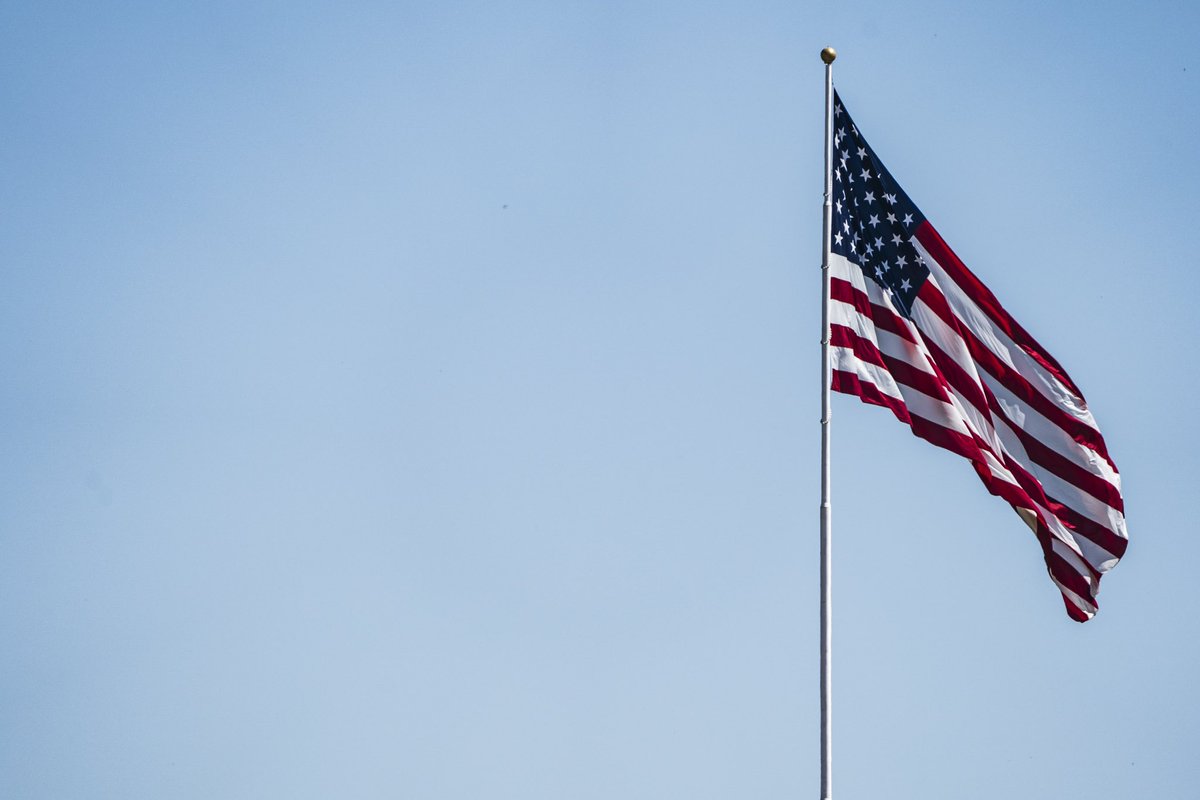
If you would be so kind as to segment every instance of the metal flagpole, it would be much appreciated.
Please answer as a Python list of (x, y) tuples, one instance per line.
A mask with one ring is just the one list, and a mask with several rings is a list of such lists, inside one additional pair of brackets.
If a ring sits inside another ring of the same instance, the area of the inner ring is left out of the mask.
[(830, 389), (831, 375), (829, 310), (831, 290), (830, 264), (832, 215), (833, 96), (832, 64), (837, 54), (831, 46), (820, 51), (825, 67), (825, 99), (824, 186), (822, 248), (822, 379), (821, 454), (820, 565), (820, 630), (821, 800), (831, 800), (832, 771), (831, 606), (831, 514), (830, 491), (830, 432), (831, 422)]

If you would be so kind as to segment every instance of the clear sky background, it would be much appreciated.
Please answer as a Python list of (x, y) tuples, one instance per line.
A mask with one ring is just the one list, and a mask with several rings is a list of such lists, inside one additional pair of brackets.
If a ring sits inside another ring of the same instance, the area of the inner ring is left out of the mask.
[(940, 232), (1083, 387), (1125, 480), (1131, 549), (1104, 584), (1095, 621), (1070, 623), (1031, 534), (962, 461), (915, 438), (884, 410), (834, 398), (835, 793), (838, 798), (1194, 798), (1200, 790), (1200, 602), (1196, 599), (1197, 356), (1200, 21), (1192, 3), (553, 3), (4, 3), (0, 16), (0, 796), (7, 798), (401, 798), (408, 800), (817, 797), (817, 601), (822, 45), (839, 48), (834, 81), (876, 151)]

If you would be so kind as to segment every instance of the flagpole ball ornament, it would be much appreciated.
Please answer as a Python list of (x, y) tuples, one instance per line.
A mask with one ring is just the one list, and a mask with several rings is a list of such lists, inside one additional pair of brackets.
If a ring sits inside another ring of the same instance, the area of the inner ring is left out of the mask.
[(833, 63), (837, 56), (837, 51), (831, 47), (826, 47), (821, 51), (820, 55), (823, 62), (828, 65)]

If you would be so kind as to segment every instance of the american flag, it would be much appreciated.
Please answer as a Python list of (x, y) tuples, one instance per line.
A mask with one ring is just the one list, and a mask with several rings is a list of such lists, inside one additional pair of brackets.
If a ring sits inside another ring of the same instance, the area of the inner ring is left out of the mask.
[(1055, 359), (1016, 322), (950, 248), (875, 156), (835, 93), (832, 214), (830, 326), (833, 389), (888, 408), (919, 437), (968, 459), (989, 491), (1008, 502), (1037, 536), (1050, 577), (1062, 594), (1069, 617), (1082, 623), (1095, 615), (1100, 577), (1116, 564), (1128, 546), (1120, 476), (1080, 390)]

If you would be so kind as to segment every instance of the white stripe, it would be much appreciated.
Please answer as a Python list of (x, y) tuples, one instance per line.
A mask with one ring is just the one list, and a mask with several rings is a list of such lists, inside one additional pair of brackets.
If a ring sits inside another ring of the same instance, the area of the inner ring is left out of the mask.
[(924, 393), (909, 385), (899, 382), (886, 368), (861, 360), (849, 348), (836, 346), (830, 349), (834, 369), (856, 374), (862, 382), (872, 384), (884, 394), (900, 401), (910, 413), (969, 437), (971, 432), (961, 414), (954, 406)]
[[(949, 386), (953, 412), (943, 402), (932, 408), (923, 405), (924, 414), (910, 407), (912, 413), (961, 432), (975, 432), (996, 454), (1007, 456), (1020, 465), (1051, 497), (1119, 535), (1124, 532), (1124, 521), (1119, 512), (1033, 462), (1012, 430), (1015, 424), (1010, 419), (1002, 418), (1003, 425), (997, 427), (990, 412), (981, 413)], [(955, 360), (968, 376), (988, 381), (989, 388), (995, 388), (995, 381), (977, 369), (974, 361), (964, 361), (965, 345), (959, 336), (919, 300), (914, 306), (914, 316), (920, 324), (922, 334), (927, 335), (944, 351), (958, 356)], [(1082, 536), (1077, 537), (1048, 509), (1037, 504), (1037, 512), (1055, 536), (1086, 552), (1087, 559), (1097, 570), (1114, 559), (1114, 555)], [(875, 330), (880, 340), (876, 343), (882, 353), (913, 363), (913, 344), (885, 331)], [(842, 310), (853, 328), (868, 328), (870, 321), (851, 306), (841, 302)], [(989, 465), (993, 474), (1002, 469), (1004, 481), (1020, 486), (1007, 468), (998, 463)], [(916, 393), (915, 389), (905, 391), (905, 384), (897, 384), (907, 404)], [(983, 450), (988, 462), (997, 457)], [(928, 365), (913, 364), (928, 373)], [(1010, 398), (1011, 394), (1004, 390), (1002, 397)], [(1056, 426), (1052, 426), (1062, 436), (1066, 435)]]
[[(1029, 433), (1052, 450), (1083, 469), (1096, 475), (1111, 485), (1120, 494), (1120, 478), (1107, 461), (1094, 450), (1075, 441), (1068, 432), (1044, 417), (1040, 412), (1024, 403), (988, 372), (980, 369), (971, 358), (962, 337), (919, 298), (913, 307), (913, 315), (921, 332), (942, 350), (977, 384), (981, 381), (997, 398), (1005, 416), (1011, 424)], [(937, 280), (932, 274), (929, 278), (940, 291)]]
[[(927, 338), (950, 357), (978, 387), (980, 378), (976, 366), (966, 353), (966, 345), (958, 334), (947, 327), (922, 301), (918, 300), (912, 308), (923, 343)], [(979, 409), (962, 395), (960, 391), (947, 381), (947, 389), (955, 399), (972, 428), (988, 445), (994, 452), (1003, 453), (1002, 447), (996, 436), (988, 408)], [(930, 353), (929, 358), (931, 363), (936, 363)]]
[[(876, 282), (866, 280), (861, 269), (843, 256), (832, 254), (830, 261), (833, 276), (847, 281), (857, 290), (865, 295), (872, 304), (885, 308), (896, 316), (908, 329), (915, 343), (888, 331), (877, 328), (870, 317), (862, 313), (850, 303), (834, 301), (831, 305), (831, 320), (850, 328), (869, 341), (882, 353), (902, 361), (925, 373), (942, 385), (932, 366), (932, 360), (915, 325), (898, 314), (888, 295)], [(927, 413), (917, 413), (935, 423), (944, 418), (954, 420), (954, 424), (945, 426), (963, 433), (969, 433), (963, 413), (946, 404), (939, 398), (929, 398), (914, 387), (908, 387), (909, 391), (902, 394), (905, 399), (911, 394), (932, 400), (940, 409), (921, 401), (922, 407)]]
[(1011, 424), (1024, 430), (1052, 450), (1078, 466), (1096, 475), (1111, 485), (1120, 493), (1121, 489), (1121, 478), (1104, 458), (1094, 450), (1078, 443), (1063, 429), (1047, 419), (1037, 410), (1027, 405), (993, 377), (984, 372), (983, 379), (998, 401), (1005, 417)]
[(1095, 593), (1095, 579), (1088, 569), (1078, 552), (1059, 540), (1051, 542), (1051, 549), (1065, 560), (1074, 572), (1078, 573), (1092, 589), (1092, 597)]
[(1082, 611), (1089, 620), (1095, 616), (1098, 607), (1092, 602), (1081, 597), (1060, 583), (1051, 573), (1050, 578), (1063, 595)]
[(849, 348), (835, 346), (831, 348), (832, 368), (836, 371), (848, 372), (857, 376), (862, 382), (872, 384), (883, 394), (904, 403), (905, 399), (898, 385), (889, 371), (882, 367), (859, 359)]
[(912, 237), (909, 241), (920, 253), (934, 276), (938, 277), (938, 284), (954, 313), (996, 357), (1022, 375), (1049, 400), (1080, 421), (1099, 432), (1093, 416), (1079, 397), (1011, 340), (991, 319), (957, 284), (916, 238)]
[(851, 283), (857, 288), (865, 292), (866, 280), (860, 267), (837, 253), (833, 253), (830, 257), (830, 265), (832, 277), (843, 279)]
[[(995, 451), (979, 450), (992, 477), (1019, 488), (1019, 484), (998, 456), (1009, 457), (1031, 475), (1052, 498), (1122, 536), (1125, 522), (1117, 511), (1032, 462), (1013, 429), (1026, 430), (1055, 451), (1119, 488), (1119, 477), (1094, 451), (1077, 444), (1066, 432), (1020, 402), (972, 359), (962, 337), (919, 299), (913, 307), (913, 320), (903, 319), (917, 343), (876, 327), (869, 315), (861, 313), (851, 303), (834, 301), (831, 305), (831, 323), (846, 326), (886, 356), (898, 359), (933, 378), (950, 399), (929, 397), (915, 387), (897, 381), (888, 370), (857, 358), (849, 348), (834, 347), (834, 367), (856, 374), (861, 382), (874, 385), (880, 392), (902, 402), (910, 414), (966, 436), (976, 435)], [(930, 277), (949, 302), (953, 313), (970, 315), (962, 321), (1000, 360), (1032, 380), (1045, 395), (1047, 386), (1057, 393), (1046, 397), (1094, 428), (1090, 411), (1062, 401), (1062, 391), (1074, 396), (1000, 332), (921, 247), (932, 269)], [(1077, 538), (1056, 516), (1031, 497), (1032, 513), (1039, 517), (1052, 536), (1051, 546), (1092, 586), (1094, 580), (1084, 563), (1105, 572), (1116, 561), (1114, 556), (1081, 535)], [(1005, 413), (995, 417), (990, 409), (977, 409), (937, 376), (934, 362), (924, 343), (926, 336), (951, 358), (981, 390), (985, 384), (995, 395)], [(833, 275), (846, 281), (873, 303), (895, 312), (889, 297), (877, 283), (866, 280), (860, 267), (835, 254), (831, 261)], [(1096, 606), (1055, 582), (1075, 604), (1092, 614)], [(1103, 472), (1094, 465), (1097, 460), (1105, 465)]]
[[(1094, 451), (1075, 442), (1067, 433), (1034, 410), (1020, 403), (1015, 396), (986, 371), (977, 369), (974, 360), (963, 364), (961, 337), (923, 303), (919, 301), (914, 306), (914, 317), (918, 319), (920, 330), (946, 352), (974, 380), (982, 379), (996, 397), (1005, 413), (998, 417), (1005, 424), (995, 426), (1002, 443), (996, 450), (1005, 453), (1024, 468), (1042, 487), (1046, 494), (1123, 538), (1127, 538), (1124, 516), (1121, 512), (1038, 464), (1030, 457), (1012, 430), (1018, 427), (1030, 433), (1040, 442), (1078, 466), (1104, 480), (1120, 494), (1120, 479), (1107, 462)], [(1080, 545), (1089, 550), (1088, 559), (1097, 569), (1114, 562), (1115, 556), (1089, 540)], [(1062, 533), (1075, 541), (1074, 535), (1063, 528)]]
[[(1032, 464), (1022, 444), (1002, 419), (996, 429), (1007, 455), (1033, 476), (1045, 493), (1083, 516), (1091, 518), (1091, 514), (1080, 508), (1079, 497), (1091, 497), (1051, 475), (1049, 476)], [(1101, 571), (1104, 564), (1116, 557), (1086, 537), (1067, 528), (1058, 517), (1042, 506), (1034, 498), (1030, 498), (1047, 527), (1056, 538), (1069, 543), (1085, 557), (1089, 564)], [(1065, 497), (1054, 491), (1068, 486), (1072, 491)], [(1116, 532), (1108, 522), (1095, 520), (1103, 527)], [(1122, 518), (1121, 525), (1123, 530), (1124, 523)], [(1107, 509), (1108, 505), (1100, 504)]]
[[(916, 344), (887, 331), (876, 329), (877, 345), (882, 353), (900, 360), (927, 374), (943, 388), (950, 400), (956, 424), (951, 427), (975, 434), (997, 453), (1003, 452), (994, 430), (987, 408), (981, 411), (967, 401), (937, 373), (936, 365), (924, 341), (920, 328), (905, 320), (914, 334)], [(950, 334), (957, 342), (956, 347), (948, 342), (938, 343), (945, 350), (959, 350), (965, 352), (965, 344), (956, 335)], [(868, 288), (881, 302), (884, 294), (873, 281)], [(865, 324), (874, 324), (850, 305), (849, 311)], [(1008, 470), (997, 462), (1009, 482), (1015, 482)], [(970, 375), (976, 373), (974, 362), (963, 368)], [(931, 312), (925, 311), (930, 316), (936, 318)]]
[[(952, 405), (931, 397), (901, 382), (906, 404), (911, 414), (921, 417), (928, 421), (970, 438), (971, 432), (965, 420), (956, 408)], [(904, 387), (908, 387), (909, 391), (904, 391)]]
[(1106, 528), (1119, 537), (1127, 539), (1126, 523), (1122, 514), (1105, 503), (1045, 470), (1039, 470), (1040, 474), (1035, 473), (1048, 496), (1067, 506), (1077, 513)]

